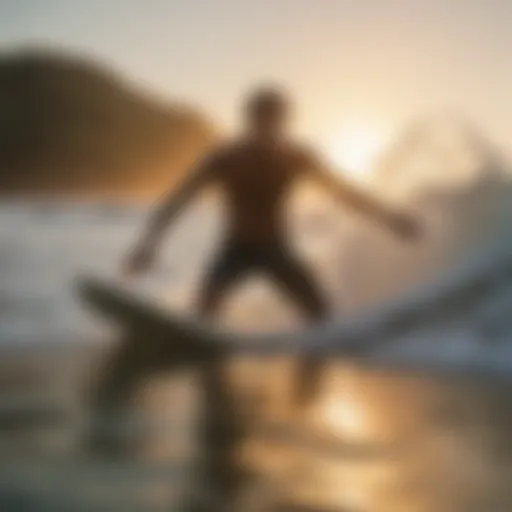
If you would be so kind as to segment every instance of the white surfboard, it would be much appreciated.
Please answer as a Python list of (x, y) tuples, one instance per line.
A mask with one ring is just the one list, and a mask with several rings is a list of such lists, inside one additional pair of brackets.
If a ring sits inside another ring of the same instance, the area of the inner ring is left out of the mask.
[(118, 324), (155, 333), (167, 341), (161, 345), (163, 350), (170, 349), (174, 345), (188, 346), (196, 360), (201, 352), (205, 358), (218, 354), (251, 353), (257, 355), (269, 355), (314, 352), (331, 357), (347, 357), (371, 364), (381, 364), (437, 370), (484, 371), (512, 373), (512, 251), (503, 250), (481, 256), (437, 282), (402, 299), (357, 318), (327, 322), (296, 333), (278, 332), (274, 334), (252, 335), (224, 331), (204, 320), (174, 312), (137, 292), (116, 283), (93, 277), (84, 277), (79, 282), (78, 293), (86, 304)]

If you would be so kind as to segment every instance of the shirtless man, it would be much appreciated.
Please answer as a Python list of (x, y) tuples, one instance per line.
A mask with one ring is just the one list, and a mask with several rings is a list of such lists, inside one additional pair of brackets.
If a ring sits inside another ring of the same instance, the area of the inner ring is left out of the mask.
[[(312, 276), (289, 247), (283, 212), (291, 186), (300, 178), (310, 178), (324, 187), (326, 191), (342, 203), (369, 216), (403, 238), (413, 238), (417, 232), (415, 223), (409, 216), (394, 211), (357, 190), (331, 171), (321, 158), (309, 149), (289, 139), (287, 129), (291, 107), (285, 94), (274, 88), (263, 88), (250, 95), (245, 108), (246, 131), (239, 140), (218, 149), (201, 160), (177, 190), (173, 190), (153, 216), (141, 241), (125, 262), (125, 271), (130, 274), (139, 273), (150, 268), (165, 229), (199, 190), (208, 185), (219, 185), (225, 194), (228, 205), (229, 223), (226, 237), (216, 258), (206, 276), (199, 302), (199, 313), (210, 316), (216, 314), (222, 300), (234, 284), (243, 276), (256, 270), (263, 271), (275, 281), (301, 309), (310, 320), (317, 321), (325, 317), (328, 307)], [(314, 395), (322, 367), (319, 362), (306, 357), (299, 370), (297, 396), (301, 404), (305, 404)]]

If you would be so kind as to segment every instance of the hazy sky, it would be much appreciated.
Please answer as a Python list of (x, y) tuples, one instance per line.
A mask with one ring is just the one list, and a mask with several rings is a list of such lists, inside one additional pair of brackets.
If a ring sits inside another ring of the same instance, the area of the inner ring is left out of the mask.
[(355, 124), (357, 118), (387, 134), (401, 128), (407, 119), (423, 113), (450, 107), (459, 108), (474, 118), (494, 140), (512, 150), (512, 67), (510, 59), (512, 44), (512, 1), (505, 0), (0, 0), (0, 44), (5, 48), (23, 43), (51, 43), (90, 53), (110, 63), (133, 79), (147, 83), (156, 92), (171, 97), (190, 99), (208, 109), (211, 115), (227, 126), (233, 125), (240, 96), (250, 84), (272, 79), (287, 84), (301, 104), (300, 129), (326, 145)]

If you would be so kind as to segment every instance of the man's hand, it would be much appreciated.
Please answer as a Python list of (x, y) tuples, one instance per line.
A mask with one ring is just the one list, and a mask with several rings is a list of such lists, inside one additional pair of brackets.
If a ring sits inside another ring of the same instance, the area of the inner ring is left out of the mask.
[(421, 234), (421, 230), (419, 224), (416, 219), (409, 215), (401, 213), (392, 213), (388, 219), (388, 225), (396, 235), (404, 239), (409, 241), (413, 241), (417, 239)]
[(123, 262), (121, 270), (123, 275), (126, 277), (135, 277), (147, 272), (151, 269), (154, 263), (155, 256), (155, 252), (152, 247), (144, 246), (139, 246), (132, 252), (128, 256)]

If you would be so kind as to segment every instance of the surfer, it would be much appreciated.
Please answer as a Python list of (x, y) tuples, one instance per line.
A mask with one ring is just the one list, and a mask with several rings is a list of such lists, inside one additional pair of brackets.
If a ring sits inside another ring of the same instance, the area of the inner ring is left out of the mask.
[[(156, 210), (143, 237), (125, 261), (124, 271), (128, 274), (138, 274), (151, 268), (165, 230), (199, 190), (208, 185), (218, 185), (224, 192), (228, 210), (229, 224), (224, 242), (205, 277), (199, 301), (199, 313), (209, 316), (215, 315), (225, 295), (241, 277), (255, 270), (262, 271), (272, 278), (312, 322), (324, 319), (328, 312), (328, 306), (314, 278), (290, 247), (284, 223), (283, 210), (290, 187), (300, 178), (311, 178), (342, 203), (370, 217), (404, 239), (413, 239), (417, 233), (416, 223), (410, 216), (389, 208), (350, 185), (311, 149), (292, 140), (287, 134), (292, 105), (284, 92), (274, 88), (262, 88), (250, 95), (245, 106), (245, 130), (240, 138), (215, 150), (201, 159), (177, 189), (172, 191)], [(297, 383), (297, 399), (304, 405), (315, 393), (323, 365), (318, 359), (307, 357), (301, 362)]]

